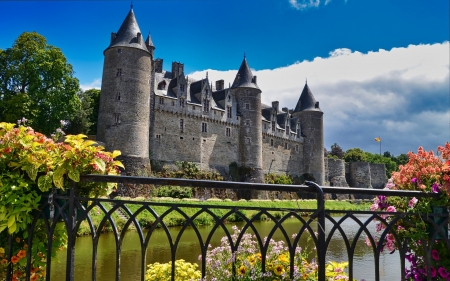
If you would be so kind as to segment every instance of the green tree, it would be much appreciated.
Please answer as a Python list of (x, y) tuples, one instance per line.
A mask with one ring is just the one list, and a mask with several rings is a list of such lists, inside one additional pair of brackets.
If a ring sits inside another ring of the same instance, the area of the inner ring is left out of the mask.
[(75, 113), (74, 117), (70, 120), (68, 125), (66, 129), (66, 133), (71, 134), (86, 134), (95, 135), (97, 128), (98, 110), (99, 106), (100, 90), (98, 89), (90, 89), (88, 90), (79, 92), (78, 96), (81, 102), (81, 108)]
[(359, 148), (353, 148), (349, 149), (345, 152), (344, 157), (345, 162), (356, 162), (360, 161), (364, 162), (368, 160), (367, 159), (365, 152)]
[(22, 117), (26, 117), (35, 130), (49, 134), (59, 127), (61, 120), (71, 120), (75, 113), (80, 107), (80, 101), (77, 95), (79, 88), (79, 82), (74, 76), (73, 68), (67, 61), (60, 49), (47, 44), (46, 38), (35, 32), (24, 32), (17, 38), (12, 47), (5, 50), (0, 50), (0, 121), (15, 122)]
[(328, 155), (334, 156), (338, 158), (338, 159), (342, 159), (344, 156), (344, 152), (340, 146), (336, 143), (335, 142), (332, 146), (331, 144), (331, 151)]
[[(373, 154), (369, 152), (365, 152), (366, 156), (366, 161), (370, 163), (379, 164), (385, 164), (386, 172), (387, 177), (390, 178), (393, 171), (396, 171), (398, 168), (398, 166), (394, 160), (390, 157), (381, 156), (378, 154)], [(388, 151), (389, 155), (391, 154)], [(386, 151), (385, 154), (383, 155), (386, 155)]]

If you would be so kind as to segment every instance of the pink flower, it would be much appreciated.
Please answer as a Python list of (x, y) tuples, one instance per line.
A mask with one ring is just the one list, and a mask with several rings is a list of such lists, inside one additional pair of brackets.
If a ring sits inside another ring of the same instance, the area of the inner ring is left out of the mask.
[(370, 210), (373, 211), (377, 210), (379, 207), (380, 206), (376, 203), (375, 203), (371, 205)]
[(442, 278), (446, 278), (450, 275), (448, 271), (443, 267), (440, 267), (438, 270), (438, 272)]
[(386, 212), (396, 212), (396, 208), (393, 206), (389, 206), (388, 208), (387, 206)]
[(408, 206), (409, 208), (413, 208), (418, 201), (418, 199), (414, 197), (409, 201)]
[(432, 250), (431, 254), (433, 259), (437, 261), (439, 260), (439, 254), (437, 250)]

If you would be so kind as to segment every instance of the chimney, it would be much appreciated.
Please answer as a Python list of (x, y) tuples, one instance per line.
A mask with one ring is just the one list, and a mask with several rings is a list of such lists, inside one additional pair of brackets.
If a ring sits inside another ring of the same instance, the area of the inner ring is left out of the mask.
[(288, 112), (288, 108), (287, 107), (283, 107), (282, 110), (282, 111), (287, 113)]
[(155, 73), (162, 73), (163, 65), (163, 59), (158, 58), (156, 59), (155, 60)]
[(171, 78), (173, 79), (177, 77), (178, 75), (179, 68), (179, 64), (176, 62), (172, 62), (172, 76)]
[(223, 90), (224, 88), (224, 81), (223, 79), (221, 80), (216, 81), (216, 91)]
[(277, 101), (273, 101), (272, 103), (272, 107), (276, 110), (277, 114), (279, 110), (279, 102)]
[(110, 41), (111, 45), (116, 38), (117, 34), (114, 32), (112, 32), (111, 35), (111, 43)]

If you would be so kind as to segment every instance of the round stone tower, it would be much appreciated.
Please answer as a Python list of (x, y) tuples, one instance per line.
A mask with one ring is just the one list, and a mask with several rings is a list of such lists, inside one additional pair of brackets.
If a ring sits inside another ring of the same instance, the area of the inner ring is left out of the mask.
[(112, 32), (110, 45), (104, 52), (104, 61), (97, 133), (97, 140), (105, 144), (105, 149), (109, 151), (120, 150), (122, 154), (119, 159), (124, 163), (126, 175), (144, 175), (150, 169), (149, 160), (149, 133), (150, 89), (154, 46), (149, 36), (145, 43), (132, 8), (116, 34)]
[(264, 174), (262, 168), (262, 133), (261, 122), (262, 118), (261, 111), (261, 91), (257, 85), (256, 76), (253, 76), (245, 58), (245, 56), (231, 88), (235, 95), (237, 102), (237, 111), (240, 119), (239, 138), (239, 160), (241, 166), (252, 168), (251, 177), (248, 181), (263, 183), (264, 181)]
[(324, 145), (323, 122), (323, 113), (319, 107), (319, 102), (315, 100), (314, 96), (306, 83), (292, 115), (299, 118), (301, 127), (301, 133), (304, 138), (304, 145), (303, 149), (304, 153), (303, 161), (304, 165), (304, 173), (308, 173), (314, 177), (314, 181), (321, 186), (324, 185), (324, 173), (325, 169), (324, 162)]

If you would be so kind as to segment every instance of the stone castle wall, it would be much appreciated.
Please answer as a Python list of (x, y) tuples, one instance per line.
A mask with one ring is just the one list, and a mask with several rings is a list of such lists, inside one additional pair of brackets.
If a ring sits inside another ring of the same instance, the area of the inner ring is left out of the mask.
[(300, 140), (283, 138), (273, 135), (264, 133), (262, 143), (263, 170), (265, 174), (269, 173), (282, 174), (286, 173), (291, 175), (298, 176), (303, 175), (303, 145)]
[(384, 188), (387, 181), (386, 180), (386, 169), (384, 164), (376, 164), (370, 163), (371, 180), (372, 187), (375, 189), (382, 189)]

